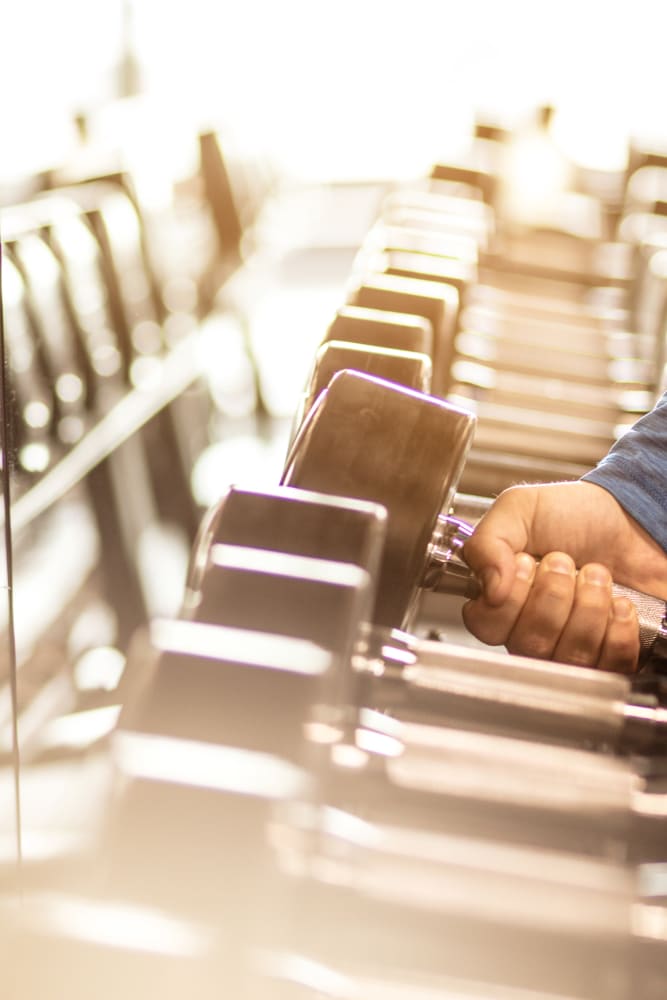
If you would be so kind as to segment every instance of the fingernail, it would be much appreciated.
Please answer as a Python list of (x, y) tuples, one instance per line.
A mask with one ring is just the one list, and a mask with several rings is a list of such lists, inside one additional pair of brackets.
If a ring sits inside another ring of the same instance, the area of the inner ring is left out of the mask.
[(582, 570), (582, 577), (586, 583), (607, 588), (611, 583), (611, 578), (609, 573), (603, 566), (591, 565), (587, 565)]
[(631, 619), (634, 613), (634, 607), (631, 601), (627, 598), (618, 598), (613, 601), (613, 615), (616, 620), (623, 621), (627, 621)]
[(516, 566), (516, 577), (525, 581), (531, 580), (535, 571), (535, 563), (532, 557), (526, 553), (521, 553), (517, 555), (515, 564)]
[(574, 567), (570, 558), (563, 554), (555, 553), (546, 557), (544, 561), (548, 570), (553, 572), (571, 575), (574, 573)]

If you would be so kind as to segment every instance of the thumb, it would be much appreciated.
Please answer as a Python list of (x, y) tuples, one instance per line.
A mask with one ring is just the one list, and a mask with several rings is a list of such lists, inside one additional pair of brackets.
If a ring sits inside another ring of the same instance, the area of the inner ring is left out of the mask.
[(514, 581), (515, 569), (515, 553), (507, 542), (488, 531), (479, 529), (464, 546), (464, 558), (475, 574), (481, 586), (484, 598), (489, 605), (496, 606), (501, 605), (509, 596)]
[(465, 544), (463, 553), (466, 561), (477, 577), (482, 587), (483, 595), (487, 603), (493, 606), (501, 605), (509, 596), (514, 581), (516, 565), (515, 554), (525, 550), (528, 539), (526, 502), (529, 498), (526, 491), (520, 488), (510, 490), (501, 495), (477, 526), (472, 536)]

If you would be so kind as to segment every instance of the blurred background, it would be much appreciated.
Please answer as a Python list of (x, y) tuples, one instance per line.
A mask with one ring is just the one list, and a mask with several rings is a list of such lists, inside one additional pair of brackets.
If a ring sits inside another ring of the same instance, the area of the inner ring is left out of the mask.
[[(548, 101), (562, 112), (562, 139), (585, 157), (612, 164), (622, 155), (622, 140), (629, 130), (660, 130), (663, 114), (662, 43), (666, 14), (654, 1), (531, 3), (526, 0), (458, 4), (444, 0), (414, 0), (409, 4), (374, 0), (310, 3), (300, 0), (274, 4), (253, 0), (240, 4), (202, 0), (162, 3), (157, 0), (101, 0), (93, 6), (80, 0), (52, 4), (27, 0), (3, 16), (2, 67), (3, 178), (16, 180), (72, 157), (80, 141), (72, 119), (108, 112), (96, 138), (111, 145), (122, 144), (124, 155), (147, 168), (157, 159), (176, 174), (187, 166), (187, 135), (204, 124), (224, 125), (245, 148), (268, 156), (275, 168), (301, 180), (328, 180), (341, 177), (414, 175), (466, 128), (474, 109), (491, 106), (511, 114)], [(119, 97), (141, 97), (134, 115), (117, 107)]]

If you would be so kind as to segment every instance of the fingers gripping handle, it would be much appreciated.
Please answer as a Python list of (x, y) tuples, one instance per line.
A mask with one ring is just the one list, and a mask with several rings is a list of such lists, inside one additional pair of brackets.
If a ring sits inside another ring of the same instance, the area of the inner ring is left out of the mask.
[[(422, 584), (424, 588), (451, 595), (456, 595), (474, 600), (481, 595), (481, 586), (462, 556), (463, 545), (473, 530), (472, 526), (459, 518), (448, 515), (439, 518), (429, 554), (428, 563)], [(614, 583), (612, 588), (613, 596), (629, 598), (635, 606), (639, 624), (640, 652), (640, 665), (645, 665), (650, 659), (661, 673), (667, 671), (667, 606), (664, 600), (634, 590), (625, 586)]]

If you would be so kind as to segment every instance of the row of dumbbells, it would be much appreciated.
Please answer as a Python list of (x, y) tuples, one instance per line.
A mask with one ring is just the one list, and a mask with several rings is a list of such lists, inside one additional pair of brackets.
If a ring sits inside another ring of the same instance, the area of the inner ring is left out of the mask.
[[(423, 392), (431, 359), (409, 359), (419, 377), (401, 389), (390, 366), (407, 361), (386, 351), (381, 378), (332, 368), (297, 417), (282, 484), (273, 491), (231, 490), (201, 526), (180, 621), (155, 623), (152, 661), (138, 670), (140, 695), (129, 699), (113, 741), (118, 788), (105, 845), (113, 893), (140, 906), (149, 902), (217, 934), (215, 974), (240, 995), (409, 996), (588, 997), (659, 996), (663, 988), (664, 945), (658, 874), (664, 857), (663, 710), (622, 678), (423, 640), (408, 632), (423, 588), (440, 586), (464, 593), (473, 585), (455, 554), (465, 526), (448, 516), (471, 444), (474, 421), (466, 411)], [(203, 976), (211, 968), (203, 958), (195, 966)]]
[[(281, 995), (269, 973), (283, 968), (285, 995), (362, 996), (373, 982), (378, 996), (405, 996), (427, 984), (435, 995), (581, 997), (659, 996), (664, 986), (659, 876), (664, 855), (664, 795), (660, 793), (665, 713), (646, 699), (633, 699), (627, 679), (419, 640), (378, 621), (378, 591), (392, 590), (392, 574), (379, 570), (390, 528), (385, 507), (284, 486), (270, 493), (231, 489), (204, 525), (192, 562), (182, 620), (154, 623), (153, 654), (114, 737), (117, 793), (104, 842), (110, 893), (217, 928), (224, 941), (224, 976), (242, 996)], [(651, 753), (652, 776), (641, 776), (635, 760)]]
[[(134, 665), (132, 684), (113, 742), (114, 786), (93, 892), (84, 897), (32, 893), (11, 936), (50, 953), (49, 970), (74, 997), (85, 994), (96, 976), (97, 995), (138, 994), (159, 983), (164, 996), (176, 996), (189, 976), (203, 996), (214, 995), (222, 982), (238, 996), (407, 996), (534, 997), (659, 997), (664, 987), (664, 922), (660, 876), (664, 854), (664, 796), (659, 790), (665, 747), (664, 712), (632, 698), (626, 678), (419, 641), (377, 622), (377, 590), (392, 584), (379, 570), (389, 529), (386, 507), (283, 486), (269, 493), (232, 489), (205, 521), (193, 555), (182, 618), (153, 623), (151, 659)], [(26, 947), (22, 981), (38, 995), (45, 971)], [(654, 778), (642, 777), (628, 753), (653, 755)]]
[[(476, 412), (480, 421), (462, 485), (467, 492), (490, 494), (519, 479), (573, 478), (595, 464), (622, 430), (653, 404), (663, 382), (665, 331), (665, 271), (664, 232), (645, 233), (634, 242), (576, 238), (568, 233), (529, 233), (513, 238), (508, 258), (508, 242), (487, 204), (475, 198), (441, 194), (447, 171), (440, 166), (424, 190), (408, 189), (391, 195), (361, 248), (345, 301), (325, 336), (315, 370), (309, 384), (308, 405), (338, 362), (327, 360), (331, 351), (341, 355), (341, 340), (373, 345), (376, 350), (367, 362), (351, 354), (346, 363), (380, 373), (390, 371), (375, 352), (398, 348), (425, 353), (431, 360), (430, 379), (423, 362), (404, 377), (406, 382), (458, 401)], [(639, 214), (627, 213), (620, 224), (628, 232)], [(390, 320), (411, 330), (388, 330)]]
[[(231, 489), (204, 521), (193, 555), (181, 620), (154, 623), (152, 661), (137, 672), (139, 694), (129, 699), (113, 742), (118, 788), (105, 845), (114, 894), (139, 906), (151, 902), (217, 934), (216, 971), (240, 995), (547, 997), (658, 997), (664, 989), (664, 922), (658, 873), (664, 857), (664, 713), (654, 697), (635, 693), (628, 679), (421, 639), (411, 632), (423, 588), (442, 587), (465, 595), (475, 586), (457, 555), (466, 526), (449, 514), (470, 452), (474, 421), (465, 410), (426, 392), (434, 356), (409, 357), (363, 345), (327, 369), (335, 349), (326, 346), (294, 428), (281, 485), (271, 492)], [(420, 311), (367, 316), (374, 307), (352, 303), (335, 318), (430, 332)], [(379, 371), (348, 360), (381, 355)]]
[[(85, 971), (93, 962), (99, 990), (160, 988), (171, 996), (189, 980), (204, 997), (221, 986), (246, 996), (463, 996), (523, 1000), (527, 997), (659, 997), (664, 989), (664, 918), (657, 902), (664, 824), (661, 774), (664, 716), (654, 699), (634, 695), (626, 679), (420, 640), (408, 632), (422, 587), (442, 586), (465, 592), (472, 584), (455, 554), (465, 527), (448, 517), (470, 449), (473, 421), (465, 411), (423, 392), (432, 358), (414, 365), (422, 380), (407, 389), (348, 371), (337, 375), (296, 430), (280, 488), (263, 494), (233, 489), (207, 518), (194, 551), (182, 620), (155, 624), (152, 661), (137, 669), (113, 747), (118, 789), (107, 832), (105, 879), (96, 903), (69, 901), (71, 921), (62, 920), (49, 948), (72, 993), (90, 990)], [(136, 931), (138, 957), (109, 961), (109, 936), (75, 933), (76, 918), (109, 926), (114, 916)], [(25, 916), (30, 940), (39, 935), (48, 899)], [(174, 918), (151, 925), (145, 906), (164, 908)], [(39, 984), (40, 970), (32, 967), (26, 981)], [(375, 373), (392, 380), (392, 368)]]
[[(486, 293), (479, 279), (479, 251), (490, 238), (488, 205), (439, 193), (396, 194), (383, 218), (362, 248), (350, 295), (326, 333), (295, 421), (281, 487), (273, 495), (231, 491), (204, 523), (193, 559), (183, 621), (155, 632), (158, 660), (139, 705), (124, 717), (118, 735), (120, 770), (130, 792), (118, 802), (110, 853), (135, 889), (180, 911), (203, 912), (226, 928), (237, 918), (236, 899), (226, 913), (222, 904), (231, 871), (259, 869), (259, 880), (242, 880), (252, 926), (240, 932), (245, 948), (276, 949), (280, 926), (284, 951), (298, 950), (342, 976), (352, 996), (376, 982), (379, 995), (440, 979), (432, 988), (478, 990), (480, 996), (527, 989), (577, 996), (647, 995), (661, 991), (664, 944), (642, 931), (602, 929), (591, 913), (601, 899), (573, 882), (571, 863), (600, 889), (608, 876), (629, 880), (618, 896), (622, 910), (658, 914), (637, 891), (636, 876), (663, 860), (662, 710), (653, 698), (633, 693), (629, 680), (421, 640), (403, 629), (414, 624), (423, 587), (469, 592), (472, 583), (456, 554), (466, 527), (448, 516), (471, 457), (472, 420), (465, 411), (445, 402), (467, 321), (460, 312), (500, 301), (505, 332), (529, 327), (547, 333), (570, 322), (574, 345), (561, 354), (561, 401), (591, 374), (574, 350), (591, 326), (598, 350), (624, 311), (627, 286), (607, 279), (610, 303), (599, 308), (589, 290), (605, 283), (598, 273), (579, 291), (556, 269), (502, 285), (485, 260)], [(167, 739), (204, 742), (212, 764), (223, 740), (215, 791), (189, 788), (172, 799), (174, 773), (141, 753), (154, 736)], [(270, 852), (257, 832), (257, 802), (277, 761), (297, 766), (308, 775), (308, 792), (283, 791), (293, 809), (267, 807)], [(187, 811), (197, 847), (181, 879), (166, 890), (162, 874), (189, 838), (181, 825), (173, 840), (160, 834), (154, 868), (146, 864), (139, 837), (150, 842)], [(210, 868), (220, 849), (202, 850), (200, 818), (215, 799), (230, 831), (231, 862), (215, 882)], [(646, 389), (630, 378), (639, 412), (655, 393), (647, 337), (629, 337), (628, 355), (643, 366)], [(467, 239), (482, 218), (488, 229), (463, 258), (458, 222)], [(541, 880), (549, 864), (564, 895), (558, 904)], [(499, 464), (505, 478), (517, 476), (516, 456)], [(432, 233), (413, 225), (412, 212), (428, 215)], [(265, 938), (253, 922), (269, 907)], [(554, 349), (541, 369), (553, 382)], [(514, 452), (543, 457), (536, 442)], [(237, 770), (225, 756), (230, 746), (240, 754)], [(498, 899), (498, 866), (509, 876)], [(560, 923), (562, 913), (577, 914), (576, 926)], [(535, 379), (530, 406), (545, 392)], [(512, 453), (504, 440), (487, 452)], [(157, 827), (146, 821), (149, 795)], [(622, 941), (620, 963), (609, 958)], [(519, 410), (519, 428), (531, 419)]]

